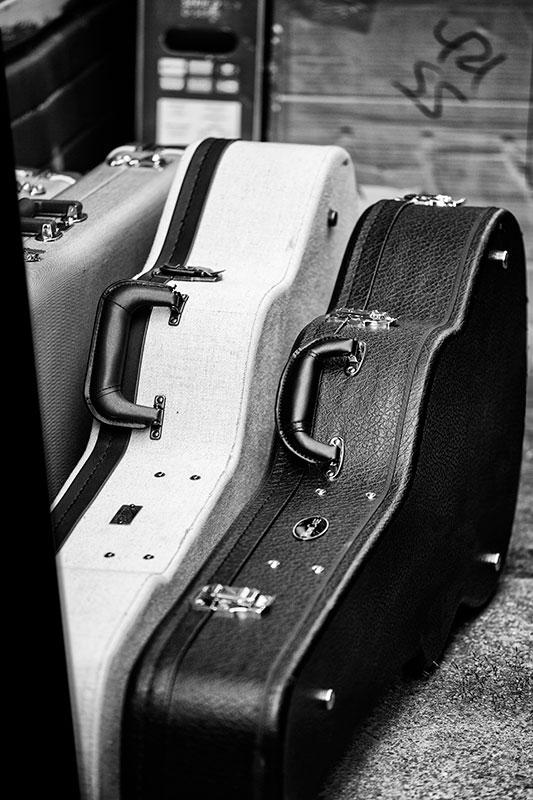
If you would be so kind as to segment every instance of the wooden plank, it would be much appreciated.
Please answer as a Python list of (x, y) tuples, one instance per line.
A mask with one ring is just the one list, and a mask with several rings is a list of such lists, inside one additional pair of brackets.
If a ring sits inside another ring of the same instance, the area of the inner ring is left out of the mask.
[(417, 86), (416, 67), (417, 63), (423, 80), (446, 82), (470, 99), (528, 100), (529, 95), (529, 68), (533, 43), (533, 7), (530, 0), (485, 0), (481, 2), (458, 0), (427, 0), (421, 3), (384, 1), (362, 4), (368, 6), (367, 25), (352, 27), (346, 24), (346, 4), (317, 2), (309, 3), (286, 0), (278, 10), (277, 19), (282, 28), (277, 59), (280, 63), (278, 90), (284, 94), (338, 94), (369, 97), (396, 96), (401, 93), (398, 82), (413, 90)]

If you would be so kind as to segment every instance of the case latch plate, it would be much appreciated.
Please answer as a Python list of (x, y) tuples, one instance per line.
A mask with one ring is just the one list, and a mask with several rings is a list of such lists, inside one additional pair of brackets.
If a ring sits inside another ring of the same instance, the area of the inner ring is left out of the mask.
[(228, 616), (260, 616), (273, 603), (275, 596), (263, 594), (260, 590), (248, 587), (240, 587), (217, 584), (210, 584), (203, 587), (191, 600), (192, 608), (199, 611), (213, 612)]
[(419, 205), (442, 207), (457, 207), (465, 202), (465, 198), (455, 199), (448, 195), (442, 194), (418, 194), (414, 193), (405, 195), (401, 198), (395, 198), (399, 200), (404, 200)]

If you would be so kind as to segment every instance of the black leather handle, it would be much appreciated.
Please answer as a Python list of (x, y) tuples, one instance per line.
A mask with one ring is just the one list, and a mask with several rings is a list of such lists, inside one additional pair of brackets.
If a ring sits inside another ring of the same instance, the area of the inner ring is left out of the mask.
[(161, 422), (161, 409), (138, 405), (123, 396), (122, 383), (126, 352), (133, 315), (141, 308), (168, 307), (178, 314), (185, 298), (171, 286), (137, 281), (122, 281), (112, 285), (104, 291), (98, 307), (90, 353), (85, 389), (85, 397), (90, 410), (97, 419), (107, 424), (132, 428), (144, 428)]
[(279, 435), (288, 449), (300, 458), (312, 463), (338, 463), (341, 456), (339, 440), (325, 444), (313, 438), (311, 434), (322, 369), (326, 360), (343, 357), (348, 358), (357, 352), (358, 341), (354, 339), (327, 338), (313, 341), (295, 351), (290, 358), (281, 377), (276, 403), (276, 419)]

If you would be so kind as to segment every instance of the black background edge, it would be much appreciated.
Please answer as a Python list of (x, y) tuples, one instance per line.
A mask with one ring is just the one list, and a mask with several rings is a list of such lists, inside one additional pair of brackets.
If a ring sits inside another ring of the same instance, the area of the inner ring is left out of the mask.
[(4, 309), (11, 313), (4, 313), (4, 368), (7, 381), (4, 414), (4, 505), (4, 531), (5, 585), (3, 625), (4, 662), (8, 671), (4, 686), (4, 700), (8, 700), (8, 721), (4, 729), (8, 735), (9, 762), (15, 770), (10, 773), (19, 797), (39, 797), (48, 789), (55, 799), (79, 800), (80, 792), (78, 780), (58, 586), (50, 521), (29, 309), (19, 222), (13, 151), (2, 45), (0, 35), (0, 123), (4, 201), (2, 246), (4, 273)]

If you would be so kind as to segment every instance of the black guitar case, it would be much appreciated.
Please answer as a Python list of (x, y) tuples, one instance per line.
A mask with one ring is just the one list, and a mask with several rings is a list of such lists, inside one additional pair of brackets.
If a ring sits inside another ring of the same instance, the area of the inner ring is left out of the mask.
[(516, 501), (524, 420), (526, 365), (525, 253), (515, 217), (503, 209), (462, 206), (444, 196), (418, 196), (374, 204), (361, 218), (348, 245), (329, 313), (314, 320), (301, 332), (281, 378), (276, 408), (279, 438), (267, 478), (187, 590), (155, 630), (131, 677), (123, 721), (122, 800), (253, 798), (257, 800), (313, 800), (356, 722), (384, 686), (408, 663), (429, 664), (440, 656), (459, 606), (483, 606), (495, 591), (508, 546)]

